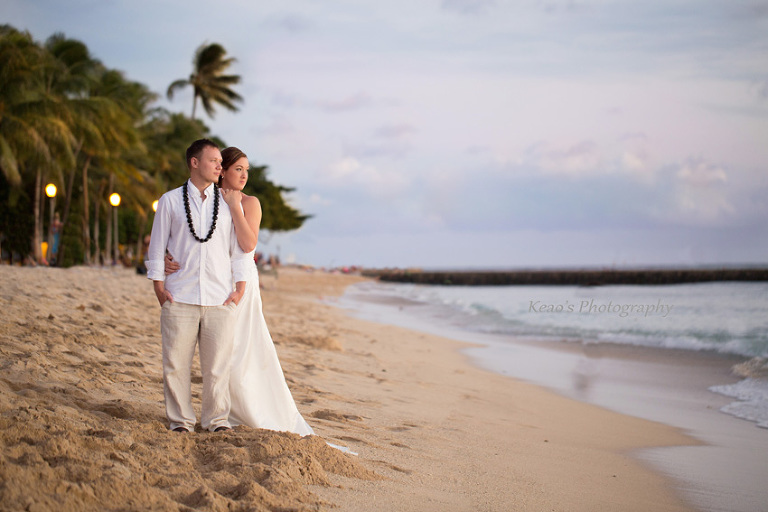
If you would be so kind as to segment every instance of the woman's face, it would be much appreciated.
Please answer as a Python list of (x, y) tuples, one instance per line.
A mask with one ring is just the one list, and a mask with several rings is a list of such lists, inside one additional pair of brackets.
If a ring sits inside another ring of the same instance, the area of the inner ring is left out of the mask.
[(242, 190), (247, 182), (248, 176), (249, 163), (246, 157), (242, 157), (236, 161), (228, 168), (222, 171), (222, 187), (229, 189)]

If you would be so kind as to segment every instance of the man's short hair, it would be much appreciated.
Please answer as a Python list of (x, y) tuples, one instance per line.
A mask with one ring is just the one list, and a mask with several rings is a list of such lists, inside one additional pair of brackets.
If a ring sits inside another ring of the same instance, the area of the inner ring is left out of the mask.
[(186, 153), (186, 159), (187, 167), (191, 169), (191, 159), (196, 158), (200, 159), (203, 151), (205, 147), (212, 147), (216, 149), (219, 149), (218, 145), (209, 139), (204, 138), (195, 141), (187, 148)]

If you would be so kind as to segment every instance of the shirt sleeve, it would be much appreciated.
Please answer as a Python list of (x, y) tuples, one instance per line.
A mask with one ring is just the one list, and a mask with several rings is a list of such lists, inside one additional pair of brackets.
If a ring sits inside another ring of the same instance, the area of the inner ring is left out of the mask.
[(165, 264), (164, 260), (167, 246), (170, 234), (171, 220), (171, 209), (169, 203), (170, 200), (168, 192), (159, 199), (153, 223), (147, 257), (145, 264), (147, 268), (147, 277), (154, 281), (165, 281)]
[(240, 248), (233, 226), (230, 240), (231, 238), (230, 249), (233, 282), (247, 281), (254, 263), (250, 253), (246, 253)]

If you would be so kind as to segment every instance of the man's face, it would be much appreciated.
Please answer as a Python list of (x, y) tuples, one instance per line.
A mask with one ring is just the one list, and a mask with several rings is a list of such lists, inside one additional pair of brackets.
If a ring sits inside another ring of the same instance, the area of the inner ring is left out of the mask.
[(222, 161), (222, 157), (219, 149), (209, 146), (205, 146), (199, 159), (193, 158), (192, 161), (192, 170), (197, 172), (200, 178), (209, 183), (212, 183), (217, 181), (222, 169), (221, 165)]

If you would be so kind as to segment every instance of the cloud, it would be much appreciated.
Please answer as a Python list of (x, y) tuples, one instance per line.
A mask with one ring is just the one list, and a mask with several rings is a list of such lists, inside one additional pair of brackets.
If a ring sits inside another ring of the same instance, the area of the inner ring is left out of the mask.
[(364, 163), (354, 156), (344, 156), (330, 164), (323, 173), (319, 180), (332, 188), (341, 189), (355, 189), (370, 196), (383, 197), (390, 197), (403, 191), (408, 184), (408, 180), (401, 174), (394, 172), (384, 172), (375, 166)]
[(680, 167), (677, 173), (677, 177), (687, 186), (700, 188), (704, 188), (723, 183), (728, 182), (727, 174), (723, 168), (711, 164), (699, 159), (690, 159)]
[(742, 217), (751, 213), (746, 211), (738, 212), (732, 199), (738, 192), (728, 187), (729, 178), (725, 169), (702, 160), (691, 158), (679, 166), (674, 174), (674, 194), (670, 212), (672, 219), (684, 224), (701, 225), (720, 225), (728, 223), (739, 212)]
[(643, 143), (648, 141), (648, 136), (643, 132), (627, 132), (622, 134), (618, 139), (622, 142), (641, 142)]
[(329, 205), (333, 204), (333, 201), (317, 193), (311, 193), (308, 199), (308, 203), (311, 205), (329, 206)]
[(545, 173), (554, 174), (575, 175), (600, 172), (603, 158), (597, 144), (589, 139), (568, 147), (552, 148), (548, 142), (538, 142), (527, 149), (523, 158), (524, 162)]
[(311, 21), (303, 16), (295, 14), (287, 14), (276, 19), (268, 23), (290, 32), (303, 32), (309, 30), (312, 26)]
[(528, 160), (513, 164), (486, 159), (463, 168), (447, 167), (416, 183), (426, 191), (423, 195), (424, 212), (441, 219), (446, 228), (467, 231), (525, 229), (613, 229), (718, 228), (763, 225), (768, 217), (768, 206), (763, 199), (768, 193), (768, 175), (760, 168), (733, 168), (712, 163), (700, 158), (689, 158), (680, 163), (655, 163), (649, 150), (643, 146), (646, 137), (634, 136), (623, 139), (639, 146), (610, 146), (609, 151), (589, 142), (558, 148), (543, 143), (527, 153)]
[[(623, 173), (609, 175), (615, 184), (608, 188), (596, 183), (596, 188), (608, 203), (619, 197), (616, 207), (623, 210), (625, 201), (635, 201), (634, 212), (627, 220), (631, 222), (631, 217), (658, 227), (673, 226), (679, 227), (734, 228), (764, 225), (768, 215), (768, 206), (763, 199), (768, 193), (768, 177), (761, 168), (739, 167), (715, 164), (700, 157), (690, 157), (680, 163), (654, 165), (649, 158), (635, 163), (632, 156), (625, 163), (629, 167), (636, 165), (639, 171), (631, 174)], [(610, 209), (606, 208), (605, 213), (610, 215)]]
[(650, 154), (650, 145), (649, 138), (644, 132), (628, 132), (619, 137), (619, 142), (616, 150), (620, 153), (617, 159), (617, 170), (629, 173), (633, 175), (638, 179), (648, 182), (654, 178), (655, 172)]
[(389, 124), (380, 126), (373, 131), (372, 137), (364, 137), (362, 141), (358, 142), (345, 142), (343, 145), (343, 151), (347, 154), (351, 154), (358, 157), (367, 158), (381, 157), (397, 159), (401, 159), (405, 157), (415, 149), (412, 143), (408, 141), (409, 135), (418, 131), (410, 124), (401, 123), (403, 124)]
[(755, 88), (758, 96), (760, 99), (764, 100), (768, 99), (768, 80), (764, 80), (764, 81), (757, 83)]
[(643, 152), (639, 152), (625, 151), (621, 157), (621, 168), (633, 172), (641, 172), (648, 169), (648, 156)]
[(377, 137), (388, 139), (400, 139), (417, 131), (416, 128), (409, 124), (403, 123), (399, 124), (393, 124), (380, 126), (373, 134)]
[(461, 14), (479, 14), (487, 11), (496, 5), (496, 0), (442, 0), (441, 6), (444, 10), (457, 12)]
[(369, 94), (361, 91), (338, 100), (320, 100), (315, 102), (315, 105), (328, 112), (340, 112), (358, 110), (373, 105), (374, 101)]
[(345, 143), (343, 148), (345, 152), (366, 158), (381, 157), (396, 159), (400, 159), (404, 158), (414, 149), (413, 146), (402, 141), (396, 140), (381, 141), (354, 143)]
[(297, 132), (295, 125), (286, 117), (282, 115), (276, 115), (271, 118), (266, 126), (259, 131), (262, 133), (269, 136), (286, 136), (294, 134)]
[(271, 93), (270, 102), (274, 106), (282, 108), (294, 108), (299, 107), (315, 109), (319, 109), (323, 111), (333, 113), (360, 110), (378, 104), (367, 92), (357, 92), (338, 99), (310, 99), (295, 93), (284, 90), (276, 90)]
[(361, 163), (356, 159), (352, 157), (345, 157), (331, 164), (328, 168), (328, 172), (327, 176), (333, 179), (345, 179), (353, 175), (362, 169)]
[(465, 153), (472, 155), (481, 156), (491, 154), (493, 150), (493, 148), (487, 145), (479, 144), (471, 145), (465, 149)]
[(481, 145), (465, 150), (465, 154), (476, 157), (477, 161), (488, 163), (490, 156), (499, 166), (499, 172), (527, 175), (541, 175), (553, 179), (565, 177), (577, 179), (614, 174), (624, 175), (633, 181), (652, 182), (656, 175), (656, 171), (649, 138), (642, 132), (628, 132), (615, 139), (598, 141), (589, 139), (569, 144), (559, 144), (544, 140), (536, 142), (516, 154), (505, 154)]
[(296, 94), (287, 92), (283, 90), (277, 90), (279, 91), (274, 91), (271, 95), (270, 101), (273, 105), (285, 108), (289, 108), (301, 105), (302, 101), (300, 97)]
[(590, 8), (583, 2), (577, 2), (573, 0), (547, 0), (545, 1), (540, 1), (539, 4), (544, 11), (550, 14), (563, 11), (568, 12), (574, 12), (584, 10)]

